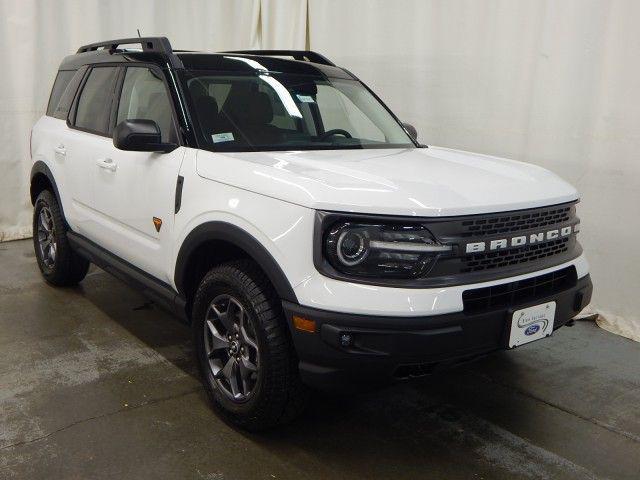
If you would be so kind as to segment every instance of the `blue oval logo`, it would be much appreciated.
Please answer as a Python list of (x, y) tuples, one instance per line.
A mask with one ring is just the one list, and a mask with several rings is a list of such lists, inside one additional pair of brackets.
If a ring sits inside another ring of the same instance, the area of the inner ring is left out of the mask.
[(524, 332), (524, 334), (528, 336), (532, 335), (536, 333), (540, 330), (540, 325), (536, 324), (532, 325), (530, 325)]

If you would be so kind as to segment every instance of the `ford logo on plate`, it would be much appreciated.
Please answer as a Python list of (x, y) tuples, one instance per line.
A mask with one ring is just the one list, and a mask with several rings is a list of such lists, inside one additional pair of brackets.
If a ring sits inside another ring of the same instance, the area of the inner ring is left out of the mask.
[(524, 332), (524, 334), (528, 336), (532, 335), (536, 333), (540, 330), (540, 325), (536, 324), (532, 325), (530, 325)]

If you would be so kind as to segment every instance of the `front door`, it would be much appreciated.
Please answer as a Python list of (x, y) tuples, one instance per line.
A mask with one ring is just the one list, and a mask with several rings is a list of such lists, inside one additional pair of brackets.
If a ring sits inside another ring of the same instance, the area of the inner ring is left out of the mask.
[[(169, 153), (139, 152), (117, 150), (111, 142), (108, 154), (96, 166), (95, 178), (94, 207), (99, 216), (104, 232), (102, 246), (137, 267), (168, 283), (167, 266), (169, 262), (174, 215), (176, 184), (185, 149), (180, 147)], [(167, 88), (160, 70), (150, 66), (130, 66), (125, 69), (116, 110), (116, 125), (126, 119), (147, 119), (155, 121), (160, 128), (163, 142), (178, 143), (177, 129)]]

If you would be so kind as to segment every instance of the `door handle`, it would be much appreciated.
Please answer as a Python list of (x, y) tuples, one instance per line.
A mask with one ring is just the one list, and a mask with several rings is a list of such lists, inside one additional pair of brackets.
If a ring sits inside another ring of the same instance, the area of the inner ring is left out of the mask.
[(107, 159), (100, 159), (96, 161), (97, 166), (104, 169), (115, 172), (117, 168), (117, 164), (111, 159), (109, 158), (105, 158)]
[(62, 156), (66, 156), (66, 150), (64, 145), (60, 144), (60, 145), (54, 148), (55, 155), (56, 154)]

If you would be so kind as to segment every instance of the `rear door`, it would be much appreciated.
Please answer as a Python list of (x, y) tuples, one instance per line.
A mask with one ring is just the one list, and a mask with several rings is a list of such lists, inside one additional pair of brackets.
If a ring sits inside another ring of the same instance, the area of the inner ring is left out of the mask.
[[(166, 282), (170, 281), (166, 274), (171, 251), (171, 235), (174, 217), (176, 184), (185, 149), (180, 147), (169, 153), (121, 151), (115, 148), (111, 140), (105, 147), (103, 158), (104, 164), (96, 166), (93, 204), (99, 221), (103, 246), (123, 259)], [(155, 121), (160, 128), (163, 142), (178, 143), (178, 131), (168, 89), (163, 72), (158, 67), (150, 65), (134, 65), (125, 67), (118, 86), (112, 121), (113, 126), (127, 119), (147, 119)]]
[(65, 190), (70, 200), (70, 208), (75, 230), (101, 245), (104, 234), (94, 208), (94, 185), (96, 165), (109, 155), (111, 142), (110, 116), (115, 96), (116, 81), (121, 68), (114, 66), (93, 66), (86, 75), (67, 117), (68, 128), (58, 146), (57, 156), (64, 155), (65, 171)]
[(47, 164), (55, 179), (67, 222), (72, 226), (74, 221), (73, 211), (70, 205), (70, 198), (67, 194), (66, 180), (68, 167), (66, 156), (66, 141), (69, 135), (69, 128), (66, 121), (69, 110), (79, 86), (88, 68), (83, 67), (78, 70), (60, 70), (56, 77), (45, 116), (41, 118), (34, 127), (32, 138), (34, 150), (34, 161), (43, 161)]

